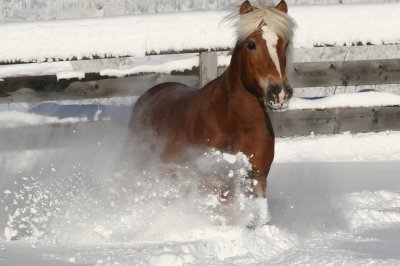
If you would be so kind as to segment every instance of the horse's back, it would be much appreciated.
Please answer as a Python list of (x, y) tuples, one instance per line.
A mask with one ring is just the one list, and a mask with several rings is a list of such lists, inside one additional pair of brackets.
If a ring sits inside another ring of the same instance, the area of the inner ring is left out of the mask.
[(181, 83), (171, 82), (159, 84), (151, 88), (141, 95), (135, 104), (134, 109), (133, 107), (132, 121), (131, 125), (135, 128), (152, 128), (158, 125), (169, 122), (180, 107), (182, 107), (187, 102), (187, 98), (195, 91), (194, 89)]

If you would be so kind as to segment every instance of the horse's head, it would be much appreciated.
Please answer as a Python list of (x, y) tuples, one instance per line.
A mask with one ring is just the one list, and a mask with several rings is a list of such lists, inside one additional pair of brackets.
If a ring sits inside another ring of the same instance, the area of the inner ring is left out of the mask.
[(287, 108), (289, 100), (294, 92), (287, 80), (285, 71), (286, 67), (286, 52), (292, 37), (295, 23), (287, 14), (288, 9), (286, 4), (283, 0), (275, 7), (254, 7), (246, 0), (240, 7), (240, 15), (238, 27), (238, 41), (235, 50), (239, 53), (240, 59), (240, 77), (244, 87), (258, 98), (263, 101), (268, 109), (277, 110)]

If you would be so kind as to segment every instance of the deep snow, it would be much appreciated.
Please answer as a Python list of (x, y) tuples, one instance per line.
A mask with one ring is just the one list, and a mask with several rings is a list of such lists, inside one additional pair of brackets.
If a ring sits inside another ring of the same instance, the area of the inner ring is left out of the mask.
[[(240, 220), (248, 214), (241, 209), (242, 200), (227, 208), (218, 204), (218, 200), (194, 186), (202, 175), (223, 180), (229, 178), (238, 179), (246, 169), (247, 162), (242, 156), (233, 157), (211, 152), (185, 167), (157, 164), (156, 159), (144, 159), (140, 145), (131, 142), (125, 126), (109, 124), (98, 128), (82, 126), (77, 129), (93, 141), (71, 137), (58, 139), (44, 128), (42, 138), (47, 139), (50, 149), (18, 150), (0, 153), (0, 163), (2, 167), (0, 189), (2, 196), (0, 222), (3, 234), (0, 238), (0, 265), (260, 265), (271, 264), (291, 265), (306, 264), (395, 265), (400, 262), (398, 254), (400, 223), (400, 181), (397, 174), (400, 169), (400, 132), (392, 132), (287, 138), (277, 139), (276, 158), (269, 177), (268, 203), (271, 219), (269, 225), (248, 230)], [(232, 225), (225, 219), (234, 216), (237, 225)], [(144, 172), (139, 166), (145, 163), (150, 167)], [(18, 239), (7, 242), (5, 238)], [(63, 144), (52, 146), (56, 141)]]

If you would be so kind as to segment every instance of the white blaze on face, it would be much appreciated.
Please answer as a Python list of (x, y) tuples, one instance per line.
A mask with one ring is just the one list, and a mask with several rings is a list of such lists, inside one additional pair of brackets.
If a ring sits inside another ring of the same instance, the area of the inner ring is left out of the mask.
[(262, 28), (263, 32), (262, 36), (263, 38), (266, 42), (269, 53), (272, 60), (280, 76), (282, 78), (279, 58), (277, 53), (277, 49), (278, 37), (273, 31), (272, 32), (268, 26), (264, 25)]

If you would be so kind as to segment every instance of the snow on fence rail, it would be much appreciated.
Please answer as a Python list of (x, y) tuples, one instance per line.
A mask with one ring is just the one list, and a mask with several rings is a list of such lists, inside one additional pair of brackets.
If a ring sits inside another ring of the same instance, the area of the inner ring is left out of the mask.
[[(78, 79), (89, 80), (109, 77), (110, 72), (103, 62), (96, 61), (95, 64), (104, 64), (100, 67), (88, 69), (86, 62), (76, 64), (62, 61), (130, 57), (139, 58), (147, 55), (183, 53), (216, 50), (226, 50), (232, 47), (235, 41), (235, 33), (229, 22), (224, 19), (228, 13), (224, 11), (206, 11), (165, 14), (141, 15), (121, 17), (14, 23), (0, 23), (0, 35), (2, 39), (2, 48), (0, 52), (0, 78), (6, 81), (12, 78), (24, 76), (42, 76), (47, 78), (56, 76), (57, 80), (64, 79)], [(295, 6), (289, 8), (290, 15), (297, 21), (298, 25), (293, 43), (296, 53), (298, 49), (308, 49), (318, 46), (340, 46), (396, 44), (400, 43), (398, 15), (400, 11), (400, 3), (382, 3), (378, 4), (362, 4)], [(295, 62), (293, 74), (294, 87), (322, 86), (324, 81), (332, 85), (354, 85), (380, 83), (396, 83), (400, 81), (396, 73), (400, 72), (398, 55), (379, 62), (362, 61), (350, 63), (333, 61), (324, 63), (306, 62)], [(114, 70), (121, 62), (123, 69), (130, 69), (125, 75), (159, 71), (160, 69), (147, 70), (131, 69), (144, 62), (131, 62), (124, 65), (124, 61), (117, 61)], [(371, 80), (370, 75), (362, 75), (367, 72), (378, 72), (378, 81)], [(41, 64), (17, 65), (23, 63), (46, 63), (50, 64)], [(359, 66), (363, 66), (362, 71), (358, 71)], [(200, 83), (204, 80), (201, 76)], [(350, 73), (350, 76), (342, 73)]]
[[(229, 55), (223, 52), (233, 46), (235, 38), (234, 30), (223, 19), (227, 13), (218, 11), (153, 15), (143, 15), (112, 18), (0, 24), (0, 33), (3, 45), (0, 54), (0, 93), (6, 95), (23, 84), (42, 89), (46, 86), (63, 89), (75, 80), (90, 81), (113, 77), (136, 76), (132, 81), (134, 89), (124, 93), (130, 95), (138, 95), (146, 88), (163, 81), (170, 80), (180, 81), (195, 86), (202, 85), (217, 76), (229, 62)], [(358, 4), (289, 7), (290, 13), (299, 24), (293, 42), (293, 62), (287, 71), (291, 84), (294, 88), (378, 84), (400, 84), (400, 21), (397, 17), (400, 11), (400, 3)], [(376, 108), (337, 108), (324, 110), (292, 111), (273, 114), (272, 119), (282, 125), (289, 125), (285, 128), (279, 127), (277, 135), (287, 136), (295, 134), (324, 133), (339, 133), (353, 128), (357, 132), (391, 130), (400, 130), (398, 121), (400, 117), (399, 104), (392, 106)], [(94, 97), (105, 97), (109, 94), (101, 94)], [(67, 94), (66, 98), (74, 98)]]
[[(0, 52), (0, 90), (4, 93), (24, 86), (41, 88), (45, 86), (63, 89), (76, 80), (88, 81), (120, 76), (141, 75), (150, 73), (179, 74), (183, 71), (194, 76), (190, 84), (201, 85), (217, 75), (215, 68), (215, 55), (204, 55), (199, 64), (199, 55), (183, 55), (178, 59), (179, 54), (191, 52), (228, 50), (234, 45), (235, 33), (229, 22), (224, 20), (227, 13), (223, 11), (208, 11), (167, 14), (141, 15), (121, 17), (38, 22), (6, 23), (0, 24), (0, 34), (2, 38), (2, 48)], [(393, 45), (391, 57), (381, 57), (369, 59), (361, 58), (349, 61), (349, 48), (342, 58), (327, 58), (323, 61), (303, 60), (311, 54), (323, 56), (335, 54), (334, 47), (351, 47), (355, 45), (373, 45), (378, 48), (383, 45), (400, 43), (400, 36), (397, 32), (400, 27), (400, 21), (396, 18), (400, 11), (400, 3), (381, 3), (379, 4), (362, 4), (295, 6), (289, 8), (290, 13), (299, 24), (293, 42), (295, 60), (292, 68), (288, 70), (292, 85), (296, 88), (320, 86), (338, 86), (376, 84), (393, 84), (400, 83), (400, 59), (399, 45)], [(217, 64), (221, 67), (230, 62), (224, 58)], [(150, 55), (163, 54), (163, 58)], [(201, 71), (207, 68), (211, 73)]]
[[(229, 22), (223, 22), (227, 12), (219, 11), (209, 11), (205, 12), (188, 12), (168, 14), (142, 15), (109, 18), (20, 23), (6, 23), (0, 24), (0, 35), (2, 39), (2, 48), (0, 54), (0, 62), (4, 63), (15, 62), (41, 62), (62, 60), (132, 56), (137, 57), (153, 54), (167, 53), (171, 51), (190, 51), (206, 49), (216, 49), (233, 47), (235, 40), (235, 33)], [(299, 26), (296, 32), (293, 42), (294, 47), (310, 48), (319, 45), (346, 45), (350, 46), (360, 42), (365, 44), (400, 43), (398, 14), (400, 13), (400, 3), (381, 3), (379, 4), (356, 4), (301, 6), (294, 6), (289, 8), (290, 15), (296, 20)]]

